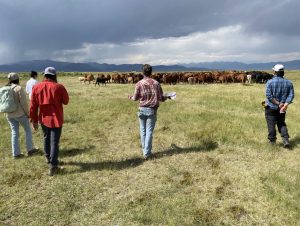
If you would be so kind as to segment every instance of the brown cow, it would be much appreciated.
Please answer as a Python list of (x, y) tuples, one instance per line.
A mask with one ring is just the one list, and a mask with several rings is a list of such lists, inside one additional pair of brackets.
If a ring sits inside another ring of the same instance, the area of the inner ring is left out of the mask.
[(92, 83), (95, 79), (93, 75), (94, 74), (88, 74), (90, 75), (86, 75), (84, 81), (84, 83), (89, 82), (89, 85), (91, 81)]
[(172, 85), (171, 84), (175, 85), (178, 81), (179, 77), (178, 74), (174, 73), (167, 73), (163, 75), (163, 82), (164, 84), (168, 84)]
[(246, 81), (247, 77), (246, 73), (239, 73), (235, 75), (235, 79), (237, 83), (238, 82), (244, 84)]

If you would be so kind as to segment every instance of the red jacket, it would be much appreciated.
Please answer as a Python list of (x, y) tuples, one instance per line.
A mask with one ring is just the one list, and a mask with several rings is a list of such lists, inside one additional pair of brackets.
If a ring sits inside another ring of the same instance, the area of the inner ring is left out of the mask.
[(48, 79), (43, 80), (45, 81), (39, 83), (34, 86), (32, 90), (32, 94), (30, 104), (30, 117), (32, 122), (35, 123), (39, 122), (47, 127), (52, 128), (57, 128), (62, 127), (64, 121), (63, 116), (63, 104), (67, 105), (69, 101), (69, 96), (64, 86), (53, 81)]

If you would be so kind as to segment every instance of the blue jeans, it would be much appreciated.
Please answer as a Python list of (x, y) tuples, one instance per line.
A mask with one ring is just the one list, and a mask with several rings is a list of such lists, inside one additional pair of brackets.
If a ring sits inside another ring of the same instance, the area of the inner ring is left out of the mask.
[(21, 154), (20, 150), (19, 139), (19, 125), (22, 124), (20, 125), (24, 128), (25, 134), (25, 139), (27, 152), (32, 150), (33, 148), (32, 133), (28, 117), (25, 115), (22, 116), (17, 118), (7, 118), (11, 128), (12, 137), (11, 138), (12, 148), (12, 152), (13, 156), (17, 156)]
[(142, 107), (140, 107), (139, 110), (138, 114), (140, 127), (140, 131), (141, 143), (144, 157), (149, 157), (152, 153), (152, 143), (153, 133), (155, 126), (157, 118), (157, 109)]
[(41, 125), (43, 131), (44, 139), (44, 147), (45, 155), (47, 159), (48, 163), (49, 163), (53, 166), (57, 166), (58, 164), (59, 145), (62, 129), (62, 127), (58, 128), (51, 128), (44, 126), (46, 125)]

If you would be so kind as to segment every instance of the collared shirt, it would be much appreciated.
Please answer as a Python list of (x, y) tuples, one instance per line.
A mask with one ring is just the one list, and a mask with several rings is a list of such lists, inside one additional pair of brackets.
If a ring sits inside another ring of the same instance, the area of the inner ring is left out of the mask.
[[(35, 123), (39, 122), (47, 127), (52, 128), (58, 128), (62, 126), (64, 121), (63, 116), (63, 104), (67, 105), (69, 101), (69, 97), (67, 92), (64, 86), (46, 78), (44, 81), (37, 84), (33, 87), (30, 105), (30, 115), (31, 121)], [(39, 114), (38, 112), (39, 109)]]
[(27, 81), (26, 86), (26, 91), (29, 95), (29, 100), (31, 98), (31, 94), (33, 86), (39, 82), (35, 79), (33, 78), (31, 78)]
[(266, 100), (266, 104), (272, 109), (277, 110), (279, 107), (271, 101), (274, 97), (278, 102), (282, 103), (286, 103), (290, 104), (294, 98), (294, 90), (292, 82), (288, 80), (278, 76), (274, 76), (273, 79), (269, 80), (266, 85), (266, 95), (267, 99)]
[(134, 94), (132, 98), (134, 101), (138, 100), (140, 101), (139, 106), (142, 107), (146, 107), (155, 108), (159, 107), (159, 102), (161, 101), (165, 101), (166, 97), (163, 96), (163, 92), (159, 82), (149, 77), (145, 77), (136, 84)]

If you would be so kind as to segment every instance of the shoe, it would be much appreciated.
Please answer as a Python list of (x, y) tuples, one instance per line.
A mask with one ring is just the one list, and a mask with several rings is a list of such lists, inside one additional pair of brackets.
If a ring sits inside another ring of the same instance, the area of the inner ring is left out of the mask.
[(55, 174), (60, 174), (58, 173), (62, 172), (63, 168), (56, 166), (50, 166), (49, 171), (49, 176), (53, 176)]
[(276, 145), (276, 141), (273, 141), (269, 140), (269, 144), (274, 145)]
[(147, 160), (155, 158), (153, 157), (155, 156), (151, 153), (150, 155), (144, 156), (144, 160)]
[(283, 138), (283, 144), (284, 148), (290, 148), (290, 143), (288, 138)]
[(29, 151), (28, 151), (27, 155), (30, 156), (31, 156), (39, 152), (39, 149), (35, 148), (33, 149)]
[[(58, 165), (66, 165), (66, 163), (62, 161), (58, 161)], [(47, 164), (50, 164), (50, 159), (47, 158), (46, 161)]]
[(20, 154), (12, 157), (15, 159), (19, 159), (24, 157), (24, 154), (20, 153), (22, 154)]

